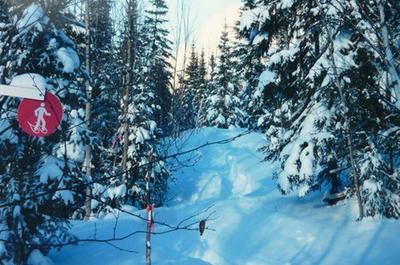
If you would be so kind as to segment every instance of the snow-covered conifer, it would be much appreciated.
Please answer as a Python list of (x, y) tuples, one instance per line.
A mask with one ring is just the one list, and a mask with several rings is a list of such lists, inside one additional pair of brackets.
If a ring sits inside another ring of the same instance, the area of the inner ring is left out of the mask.
[(239, 127), (243, 124), (244, 113), (240, 108), (240, 101), (238, 97), (238, 85), (235, 81), (234, 72), (234, 67), (232, 49), (230, 42), (228, 29), (226, 24), (221, 36), (218, 48), (219, 52), (218, 61), (215, 74), (211, 71), (212, 79), (209, 83), (207, 89), (208, 95), (205, 101), (204, 114), (205, 115), (203, 125), (222, 128)]
[[(358, 20), (360, 16), (348, 10), (356, 9), (355, 2), (339, 1), (309, 1), (305, 4), (301, 1), (256, 1), (244, 8), (241, 21), (240, 34), (247, 39), (249, 47), (253, 46), (265, 55), (264, 70), (259, 77), (258, 84), (252, 100), (258, 100), (258, 112), (263, 113), (258, 120), (258, 127), (265, 131), (270, 143), (264, 148), (266, 158), (281, 161), (281, 170), (277, 175), (279, 186), (284, 193), (295, 192), (302, 197), (319, 186), (325, 181), (334, 185), (334, 180), (324, 173), (329, 167), (329, 157), (334, 157), (338, 166), (337, 171), (345, 181), (342, 182), (354, 189), (356, 196), (361, 188), (362, 194), (356, 197), (362, 202), (360, 216), (382, 214), (392, 217), (398, 217), (396, 210), (392, 210), (390, 215), (386, 209), (398, 209), (396, 198), (398, 177), (393, 177), (391, 181), (383, 181), (379, 187), (384, 190), (378, 200), (387, 203), (385, 207), (372, 207), (367, 205), (377, 205), (365, 197), (369, 189), (364, 189), (364, 183), (377, 176), (385, 169), (387, 175), (393, 175), (393, 167), (388, 166), (393, 162), (383, 158), (389, 155), (387, 147), (382, 146), (382, 134), (397, 124), (397, 114), (391, 114), (390, 107), (386, 104), (384, 83), (382, 77), (386, 75), (381, 70), (382, 61), (364, 38), (363, 33), (356, 27), (369, 24)], [(377, 166), (373, 167), (373, 163), (367, 163), (371, 168), (361, 170), (360, 165), (366, 160), (375, 161)], [(373, 6), (372, 1), (362, 6)], [(388, 196), (382, 194), (390, 194), (391, 200)]]
[(24, 264), (31, 253), (36, 249), (46, 254), (51, 244), (62, 244), (73, 238), (68, 229), (68, 220), (83, 203), (84, 193), (83, 177), (80, 173), (84, 155), (84, 144), (88, 139), (88, 134), (83, 123), (84, 113), (82, 109), (84, 94), (79, 76), (83, 77), (79, 56), (76, 50), (76, 46), (61, 27), (63, 23), (60, 15), (64, 10), (61, 1), (43, 5), (36, 3), (12, 3), (8, 13), (14, 17), (7, 24), (1, 24), (0, 32), (1, 83), (9, 84), (17, 79), (28, 78), (39, 86), (59, 96), (64, 105), (64, 118), (59, 131), (49, 138), (32, 138), (23, 133), (16, 120), (16, 112), (20, 99), (6, 97), (1, 105), (0, 138), (0, 147), (5, 151), (0, 153), (1, 203), (8, 205), (1, 209), (1, 226), (8, 232), (2, 232), (2, 239), (9, 240), (2, 255), (16, 264)]
[(199, 61), (195, 45), (193, 42), (192, 46), (188, 64), (185, 71), (181, 85), (181, 92), (180, 90), (181, 98), (181, 111), (180, 115), (181, 125), (181, 130), (190, 129), (195, 127), (196, 111), (197, 107), (194, 102), (196, 96), (197, 88), (199, 84), (198, 80), (199, 76)]
[[(122, 49), (125, 60), (129, 58), (133, 61), (125, 63), (133, 68), (125, 70), (135, 74), (125, 78), (128, 93), (124, 95), (128, 99), (127, 109), (122, 112), (121, 119), (127, 125), (127, 159), (126, 172), (118, 179), (114, 179), (109, 193), (121, 198), (120, 202), (142, 207), (148, 204), (149, 188), (151, 193), (150, 200), (157, 205), (162, 205), (165, 193), (167, 180), (169, 174), (163, 161), (159, 161), (159, 145), (161, 137), (168, 133), (169, 112), (171, 96), (169, 90), (170, 86), (169, 43), (167, 36), (168, 32), (165, 28), (165, 15), (167, 11), (164, 1), (152, 1), (145, 16), (143, 26), (139, 22), (139, 17), (135, 17), (135, 21), (129, 19), (126, 28), (126, 36), (122, 45)], [(131, 11), (137, 15), (136, 4), (132, 1)], [(124, 125), (119, 131), (122, 136), (125, 130)], [(113, 194), (114, 190), (119, 190), (119, 194)], [(133, 78), (130, 82), (126, 81)]]

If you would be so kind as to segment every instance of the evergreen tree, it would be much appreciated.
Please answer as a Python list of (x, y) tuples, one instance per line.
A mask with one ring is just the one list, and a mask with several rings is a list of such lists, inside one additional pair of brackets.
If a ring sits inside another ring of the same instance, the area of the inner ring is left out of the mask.
[[(125, 70), (127, 74), (124, 80), (124, 85), (127, 89), (125, 95), (125, 99), (128, 103), (121, 116), (121, 121), (127, 124), (127, 129), (121, 128), (120, 133), (128, 132), (127, 139), (127, 159), (126, 172), (122, 178), (113, 180), (107, 193), (112, 195), (109, 199), (119, 201), (116, 203), (126, 203), (140, 207), (146, 207), (150, 202), (158, 206), (163, 204), (167, 181), (169, 174), (163, 162), (158, 160), (159, 156), (159, 140), (169, 132), (169, 116), (171, 95), (169, 91), (170, 85), (169, 42), (166, 38), (168, 33), (164, 28), (165, 21), (164, 17), (167, 11), (164, 1), (152, 1), (144, 19), (143, 25), (139, 24), (140, 19), (138, 15), (136, 2), (131, 0), (128, 7), (127, 20), (124, 40), (121, 47), (122, 57), (126, 60), (124, 64), (128, 66)], [(114, 191), (119, 190), (118, 194)]]
[(183, 130), (190, 129), (195, 127), (196, 119), (196, 111), (198, 106), (195, 106), (194, 102), (195, 100), (197, 88), (199, 84), (199, 65), (198, 56), (196, 52), (195, 44), (193, 42), (189, 61), (184, 74), (184, 78), (181, 85), (181, 103), (182, 107), (181, 122), (181, 126)]
[(360, 180), (361, 198), (364, 208), (364, 214), (370, 216), (379, 215), (400, 218), (400, 207), (399, 200), (400, 190), (399, 165), (397, 159), (399, 138), (395, 136), (398, 131), (400, 113), (399, 109), (400, 103), (400, 80), (398, 63), (400, 58), (398, 41), (400, 19), (398, 13), (400, 6), (397, 1), (381, 1), (357, 1), (354, 6), (346, 2), (345, 9), (355, 11), (350, 16), (344, 9), (340, 14), (345, 22), (350, 25), (352, 30), (357, 38), (357, 44), (355, 48), (357, 52), (356, 61), (358, 67), (354, 67), (354, 74), (350, 78), (351, 82), (345, 89), (349, 86), (358, 88), (360, 100), (354, 108), (362, 104), (362, 108), (358, 112), (362, 113), (358, 118), (359, 122), (365, 123), (355, 139), (360, 146), (357, 148), (356, 157), (357, 161), (360, 165)]
[[(118, 116), (120, 115), (119, 102), (121, 95), (119, 88), (121, 84), (122, 69), (123, 64), (117, 60), (117, 53), (113, 37), (115, 33), (111, 16), (114, 1), (108, 0), (89, 1), (90, 52), (89, 56), (90, 69), (89, 73), (90, 79), (90, 85), (92, 97), (91, 102), (91, 129), (95, 137), (92, 147), (92, 164), (96, 170), (92, 173), (92, 177), (95, 180), (109, 174), (115, 174), (114, 162), (116, 154), (115, 149), (118, 145)], [(102, 189), (95, 189), (93, 190), (102, 191)], [(106, 182), (105, 185), (110, 184)]]
[(210, 81), (215, 81), (216, 69), (216, 59), (214, 54), (213, 53), (210, 57), (209, 68), (210, 71), (209, 78)]
[(244, 5), (241, 9), (242, 22), (238, 21), (235, 27), (236, 41), (233, 54), (235, 58), (237, 58), (235, 70), (236, 75), (241, 79), (241, 95), (240, 97), (242, 109), (246, 113), (245, 124), (246, 126), (252, 129), (258, 129), (257, 124), (258, 119), (262, 113), (262, 103), (259, 97), (256, 97), (256, 90), (258, 83), (260, 74), (263, 72), (264, 67), (262, 62), (265, 58), (265, 51), (266, 39), (261, 37), (248, 39), (240, 37), (249, 34), (246, 27), (246, 22), (253, 13), (247, 13), (255, 7), (255, 1), (245, 1)]
[(4, 23), (8, 22), (7, 11), (8, 10), (7, 3), (5, 0), (1, 0), (0, 3), (0, 23)]
[(156, 121), (163, 134), (167, 135), (170, 130), (170, 124), (171, 92), (171, 84), (170, 82), (172, 77), (170, 59), (172, 58), (171, 51), (171, 46), (172, 44), (168, 37), (170, 31), (166, 30), (168, 21), (166, 17), (168, 12), (168, 8), (164, 0), (150, 0), (150, 7), (146, 12), (143, 30), (145, 31), (144, 40), (144, 44), (147, 50), (147, 69), (148, 78), (147, 83), (148, 87), (154, 91), (155, 95), (155, 104), (159, 106), (155, 113), (156, 117)]
[(16, 79), (28, 76), (47, 90), (58, 95), (63, 102), (65, 114), (59, 131), (49, 138), (33, 138), (26, 135), (19, 129), (15, 115), (20, 100), (16, 98), (5, 98), (2, 105), (0, 145), (3, 151), (0, 155), (1, 203), (8, 205), (1, 210), (1, 224), (7, 233), (2, 232), (2, 238), (7, 240), (1, 256), (4, 260), (11, 260), (16, 264), (24, 264), (32, 251), (38, 250), (47, 255), (50, 244), (62, 244), (74, 238), (69, 232), (68, 220), (84, 201), (84, 181), (80, 171), (84, 155), (83, 145), (88, 139), (88, 134), (82, 121), (84, 113), (81, 107), (85, 98), (81, 82), (84, 78), (75, 44), (60, 27), (64, 25), (61, 14), (65, 11), (64, 1), (28, 4), (24, 1), (13, 1), (8, 12), (17, 17), (1, 28), (0, 39), (0, 54), (2, 69), (0, 73), (0, 80), (7, 84)]
[[(208, 65), (205, 67), (206, 71), (207, 72), (205, 73), (209, 72), (208, 76), (206, 73), (205, 83), (204, 97), (203, 99), (202, 108), (199, 114), (199, 126), (206, 126), (208, 125), (207, 116), (207, 111), (208, 105), (207, 101), (210, 94), (215, 88), (216, 66), (216, 60), (214, 54), (211, 54)], [(207, 70), (208, 67), (208, 72)]]
[(189, 62), (186, 68), (185, 75), (185, 79), (183, 80), (182, 87), (183, 88), (181, 92), (182, 96), (182, 129), (189, 129), (197, 127), (203, 123), (202, 118), (204, 114), (205, 110), (204, 110), (207, 93), (207, 67), (204, 50), (201, 52), (200, 59), (196, 51), (195, 45), (193, 43), (190, 57)]
[(244, 114), (240, 108), (240, 101), (237, 96), (238, 92), (238, 84), (234, 81), (236, 80), (233, 73), (234, 68), (233, 57), (231, 50), (227, 26), (225, 23), (225, 28), (222, 33), (219, 45), (219, 52), (218, 63), (216, 70), (215, 77), (212, 77), (212, 81), (210, 81), (208, 90), (209, 94), (205, 103), (205, 125), (222, 128), (239, 127), (243, 124), (243, 118)]
[(169, 134), (171, 130), (170, 126), (171, 96), (170, 90), (171, 86), (170, 82), (172, 75), (169, 61), (171, 57), (171, 42), (168, 38), (169, 31), (166, 28), (168, 8), (164, 0), (152, 0), (151, 6), (146, 15), (143, 28), (145, 36), (144, 45), (145, 51), (143, 81), (143, 87), (141, 87), (138, 99), (139, 104), (135, 104), (137, 111), (146, 119), (137, 123), (138, 129), (135, 135), (138, 148), (139, 158), (138, 164), (150, 163), (148, 167), (139, 169), (139, 177), (146, 182), (144, 186), (142, 183), (139, 187), (147, 192), (146, 204), (152, 203), (158, 206), (163, 204), (166, 191), (169, 173), (163, 161), (157, 161), (160, 156), (159, 146), (161, 137)]
[(120, 73), (120, 67), (118, 67), (116, 60), (116, 54), (113, 39), (114, 32), (113, 23), (111, 16), (111, 12), (113, 7), (111, 0), (100, 0), (96, 1), (90, 1), (90, 15), (91, 43), (91, 71), (90, 75), (92, 79), (91, 85), (93, 88), (92, 96), (93, 100), (93, 119), (92, 128), (96, 131), (96, 135), (101, 138), (101, 146), (110, 147), (112, 144), (112, 139), (116, 132), (118, 112), (115, 111), (118, 105), (118, 89), (115, 88), (119, 81), (118, 76)]
[[(389, 171), (388, 151), (382, 144), (382, 139), (379, 135), (398, 122), (396, 115), (383, 123), (384, 117), (394, 115), (384, 103), (384, 89), (379, 88), (381, 84), (380, 64), (358, 30), (353, 26), (363, 24), (357, 22), (357, 12), (348, 12), (353, 8), (350, 3), (342, 1), (339, 8), (331, 1), (291, 1), (257, 1), (246, 7), (242, 15), (241, 34), (253, 48), (265, 54), (264, 70), (259, 77), (256, 93), (253, 99), (260, 113), (264, 113), (258, 120), (258, 126), (266, 132), (269, 143), (264, 149), (267, 159), (279, 160), (282, 166), (277, 176), (280, 189), (285, 193), (295, 191), (302, 197), (326, 181), (331, 184), (331, 192), (338, 189), (337, 185), (351, 187), (359, 202), (361, 219), (364, 214), (370, 215), (383, 214), (390, 217), (398, 217), (398, 178), (383, 177), (382, 172), (386, 172), (386, 176), (394, 174)], [(341, 173), (326, 174), (332, 171)], [(350, 13), (352, 17), (343, 16)]]
[(231, 83), (234, 78), (233, 74), (234, 66), (232, 53), (232, 49), (229, 37), (228, 27), (226, 23), (225, 23), (223, 32), (222, 32), (220, 40), (218, 47), (219, 56), (218, 56), (217, 79), (218, 85), (227, 88), (229, 83)]
[(195, 114), (196, 114), (195, 119), (196, 127), (198, 127), (201, 123), (201, 117), (204, 113), (205, 111), (206, 97), (208, 96), (207, 65), (206, 63), (204, 50), (202, 50), (198, 64), (197, 75), (197, 83), (194, 91), (195, 95), (193, 101), (193, 105), (196, 109)]

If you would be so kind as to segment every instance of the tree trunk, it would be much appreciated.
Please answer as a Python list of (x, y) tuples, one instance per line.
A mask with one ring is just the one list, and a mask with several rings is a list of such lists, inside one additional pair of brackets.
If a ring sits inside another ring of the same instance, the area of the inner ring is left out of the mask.
[(151, 232), (153, 221), (153, 210), (154, 210), (152, 205), (151, 196), (150, 184), (152, 173), (152, 163), (153, 159), (151, 156), (150, 161), (146, 175), (146, 180), (145, 178), (146, 184), (146, 194), (147, 208), (148, 216), (147, 220), (146, 241), (146, 265), (151, 265), (151, 236), (152, 230)]
[[(123, 133), (123, 144), (122, 165), (122, 169), (124, 178), (126, 179), (128, 178), (127, 165), (128, 158), (129, 138), (129, 132), (128, 128), (129, 128), (128, 122), (129, 100), (129, 95), (130, 73), (127, 73), (126, 77), (124, 78), (124, 82), (123, 103), (123, 112), (124, 116)], [(128, 59), (130, 56), (130, 49), (128, 49)], [(130, 71), (128, 68), (128, 72)], [(130, 42), (129, 39), (128, 42)]]
[[(86, 31), (85, 52), (86, 67), (88, 74), (88, 78), (90, 79), (91, 75), (90, 54), (90, 27), (89, 4), (89, 0), (85, 0), (85, 27)], [(85, 122), (88, 129), (90, 128), (91, 118), (91, 107), (92, 93), (90, 83), (88, 79), (86, 82), (86, 88), (87, 102), (85, 108)], [(88, 143), (85, 148), (85, 161), (84, 163), (87, 180), (90, 181), (92, 176), (91, 166), (92, 154), (90, 143)], [(91, 185), (87, 185), (86, 191), (85, 210), (85, 220), (89, 219), (91, 215), (91, 204), (92, 192)]]
[[(359, 209), (359, 216), (358, 220), (363, 220), (364, 212), (361, 198), (358, 169), (354, 157), (354, 153), (352, 145), (352, 138), (350, 126), (350, 120), (347, 113), (344, 114), (346, 136), (349, 153), (349, 156), (351, 164), (352, 171), (353, 183), (355, 190), (357, 200)], [(331, 36), (330, 40), (331, 44), (330, 45), (330, 53), (334, 75), (334, 82), (339, 92), (341, 102), (344, 108), (348, 110), (348, 106), (341, 84), (339, 81), (339, 75), (336, 64), (334, 56), (333, 38)]]
[(394, 56), (390, 46), (389, 33), (386, 19), (385, 14), (384, 3), (382, 0), (378, 0), (378, 4), (380, 19), (380, 26), (381, 31), (385, 57), (384, 60), (389, 72), (392, 81), (394, 86), (393, 91), (396, 98), (396, 102), (395, 104), (397, 108), (400, 108), (400, 76), (394, 64)]
[(129, 138), (129, 124), (128, 120), (129, 110), (129, 102), (130, 90), (132, 86), (132, 77), (134, 61), (135, 57), (134, 52), (135, 47), (134, 42), (136, 31), (136, 0), (132, 0), (132, 1), (128, 3), (128, 10), (127, 14), (128, 18), (128, 26), (127, 50), (127, 68), (124, 87), (123, 100), (124, 126), (123, 124), (123, 146), (122, 165), (122, 169), (124, 174), (124, 178), (127, 179), (128, 177), (128, 171), (127, 164), (128, 160)]

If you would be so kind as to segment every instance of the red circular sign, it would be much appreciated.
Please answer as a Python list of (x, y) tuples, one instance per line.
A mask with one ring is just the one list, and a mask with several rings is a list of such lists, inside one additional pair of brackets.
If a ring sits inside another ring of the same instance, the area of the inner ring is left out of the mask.
[(44, 137), (48, 136), (52, 134), (56, 131), (62, 120), (63, 116), (63, 107), (58, 97), (51, 93), (47, 92), (43, 101), (38, 100), (26, 99), (22, 100), (19, 107), (18, 112), (18, 117), (19, 123), (24, 132), (32, 136), (39, 137)]

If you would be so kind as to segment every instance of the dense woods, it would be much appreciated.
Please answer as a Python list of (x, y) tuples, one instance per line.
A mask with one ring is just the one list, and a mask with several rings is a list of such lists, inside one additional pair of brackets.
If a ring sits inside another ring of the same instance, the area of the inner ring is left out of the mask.
[[(280, 166), (275, 176), (279, 190), (284, 194), (296, 194), (302, 197), (320, 189), (331, 195), (343, 192), (347, 198), (357, 198), (359, 219), (368, 216), (400, 218), (400, 2), (396, 0), (278, 0), (243, 0), (240, 19), (233, 28), (225, 24), (216, 53), (208, 55), (193, 39), (186, 64), (177, 73), (178, 82), (174, 82), (174, 50), (168, 25), (168, 6), (165, 0), (138, 1), (88, 0), (0, 0), (0, 84), (9, 85), (16, 77), (27, 74), (44, 78), (47, 91), (57, 95), (64, 105), (64, 117), (58, 131), (48, 138), (33, 138), (20, 130), (16, 117), (20, 98), (0, 97), (0, 258), (2, 264), (25, 264), (33, 250), (39, 250), (45, 255), (53, 248), (61, 247), (77, 239), (70, 232), (70, 221), (102, 216), (127, 204), (143, 210), (150, 205), (163, 206), (171, 175), (171, 167), (164, 158), (167, 139), (173, 139), (185, 131), (203, 127), (232, 128), (245, 128), (265, 134), (267, 141), (260, 148), (265, 160), (277, 161)], [(116, 8), (119, 18), (114, 16)]]

